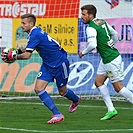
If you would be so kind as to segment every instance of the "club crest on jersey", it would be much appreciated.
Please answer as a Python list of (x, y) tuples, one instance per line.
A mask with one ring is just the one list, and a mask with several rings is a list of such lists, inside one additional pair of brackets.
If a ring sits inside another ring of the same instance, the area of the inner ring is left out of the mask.
[(98, 25), (102, 25), (105, 21), (101, 19), (96, 19), (95, 18), (94, 23)]
[(106, 71), (106, 73), (109, 78), (113, 78), (114, 76), (114, 74), (110, 71)]

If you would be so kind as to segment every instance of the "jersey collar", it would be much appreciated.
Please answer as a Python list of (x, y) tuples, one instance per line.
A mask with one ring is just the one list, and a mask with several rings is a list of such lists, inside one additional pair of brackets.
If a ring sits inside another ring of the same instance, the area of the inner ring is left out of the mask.
[(30, 31), (29, 35), (31, 32), (33, 32), (31, 31), (37, 27), (35, 26), (34, 26)]
[(37, 28), (35, 25), (30, 31), (29, 36), (28, 34), (28, 39), (33, 29)]

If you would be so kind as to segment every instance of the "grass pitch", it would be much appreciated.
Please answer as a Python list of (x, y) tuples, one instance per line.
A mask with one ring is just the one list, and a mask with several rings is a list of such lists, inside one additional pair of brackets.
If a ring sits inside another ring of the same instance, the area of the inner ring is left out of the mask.
[(115, 100), (114, 104), (118, 112), (117, 116), (110, 120), (104, 121), (100, 121), (100, 118), (104, 116), (107, 111), (107, 109), (104, 104), (103, 101), (99, 100), (82, 100), (78, 107), (78, 108), (74, 113), (70, 113), (69, 114), (68, 109), (71, 103), (71, 101), (67, 100), (65, 98), (61, 99), (54, 99), (55, 103), (59, 109), (65, 117), (64, 121), (61, 122), (57, 124), (53, 124), (51, 125), (47, 124), (47, 121), (51, 118), (52, 114), (41, 102), (39, 99), (35, 100), (1, 100), (0, 103), (0, 133), (96, 133), (94, 132), (103, 133), (133, 133), (133, 105), (127, 102), (116, 102)]

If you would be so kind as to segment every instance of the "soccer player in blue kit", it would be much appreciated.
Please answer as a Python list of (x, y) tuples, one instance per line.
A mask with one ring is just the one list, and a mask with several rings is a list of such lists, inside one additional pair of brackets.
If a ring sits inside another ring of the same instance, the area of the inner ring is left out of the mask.
[[(51, 37), (39, 27), (35, 26), (36, 21), (36, 17), (32, 14), (25, 14), (21, 16), (21, 26), (24, 32), (26, 32), (29, 34), (26, 48), (18, 50), (18, 54), (15, 55), (17, 56), (12, 56), (12, 51), (9, 52), (8, 57), (11, 60), (16, 60), (14, 59), (20, 60), (29, 59), (31, 56), (33, 51), (36, 50), (39, 54), (42, 59), (42, 64), (39, 72), (37, 78), (34, 90), (37, 94), (43, 103), (53, 114), (52, 118), (46, 123), (50, 124), (54, 124), (59, 122), (63, 120), (64, 119), (64, 115), (58, 110), (53, 100), (50, 96), (45, 90), (45, 89), (49, 83), (54, 81), (54, 79), (56, 79), (56, 83), (60, 95), (65, 97), (70, 100), (72, 100), (72, 104), (70, 106), (68, 110), (70, 112), (74, 112), (77, 108), (81, 98), (74, 94), (75, 93), (71, 90), (66, 88), (67, 83), (69, 74), (69, 62), (67, 58), (67, 54), (65, 50), (64, 49), (60, 47), (59, 43)], [(6, 58), (5, 61), (6, 63)]]

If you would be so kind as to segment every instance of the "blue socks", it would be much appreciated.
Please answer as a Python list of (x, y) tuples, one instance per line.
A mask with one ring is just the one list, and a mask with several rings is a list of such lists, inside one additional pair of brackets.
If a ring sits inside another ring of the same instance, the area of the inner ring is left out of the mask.
[(48, 93), (44, 90), (41, 91), (37, 93), (39, 97), (45, 106), (51, 111), (53, 112), (51, 113), (55, 114), (53, 115), (60, 114), (60, 112), (57, 108), (53, 100)]
[[(48, 93), (44, 90), (41, 91), (37, 93), (39, 97), (45, 106), (51, 111), (52, 111), (52, 112), (54, 115), (59, 114), (61, 114), (59, 110), (57, 108), (53, 100)], [(79, 97), (75, 95), (73, 91), (69, 89), (68, 88), (66, 94), (64, 94), (64, 98), (65, 97), (70, 100), (71, 100), (75, 103), (77, 103), (79, 98)]]
[(75, 103), (77, 103), (79, 98), (77, 95), (75, 95), (73, 91), (69, 89), (68, 88), (66, 94), (64, 94), (64, 98), (65, 97), (70, 100), (71, 100)]

